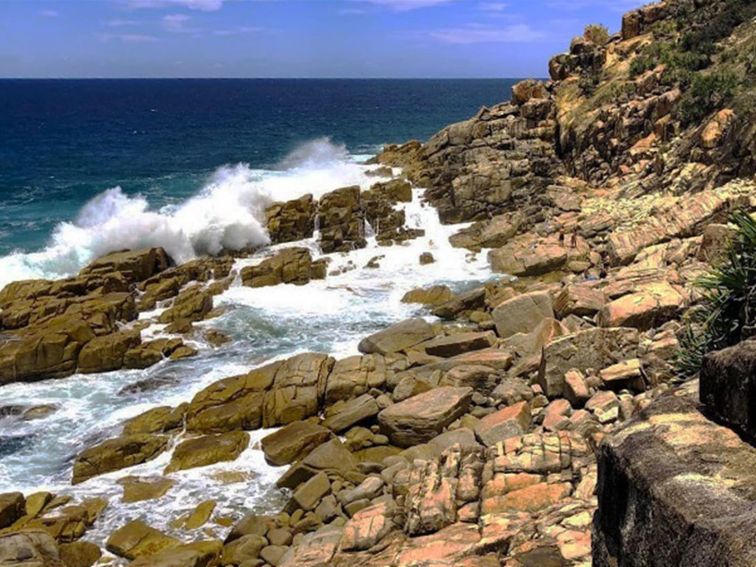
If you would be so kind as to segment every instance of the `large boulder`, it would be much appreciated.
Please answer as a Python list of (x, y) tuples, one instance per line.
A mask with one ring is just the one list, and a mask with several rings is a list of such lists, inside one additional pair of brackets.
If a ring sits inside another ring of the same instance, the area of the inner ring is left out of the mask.
[(80, 275), (101, 274), (111, 272), (120, 272), (131, 282), (139, 282), (147, 279), (171, 266), (173, 262), (163, 248), (150, 248), (133, 251), (124, 251), (114, 252), (95, 260), (81, 271)]
[(449, 242), (455, 247), (464, 248), (475, 251), (479, 251), (484, 248), (498, 248), (503, 246), (516, 235), (523, 221), (522, 215), (518, 212), (515, 213), (505, 213), (486, 220), (473, 223), (470, 227), (464, 228), (449, 237)]
[(288, 284), (303, 285), (314, 279), (323, 279), (326, 275), (326, 265), (325, 260), (313, 261), (309, 249), (300, 247), (284, 248), (271, 258), (267, 258), (257, 265), (245, 267), (241, 271), (241, 277), (243, 285), (253, 287), (271, 286), (281, 284)]
[(487, 446), (493, 446), (502, 441), (511, 437), (521, 436), (529, 430), (531, 423), (531, 413), (528, 401), (522, 401), (515, 404), (488, 415), (479, 421), (475, 428), (475, 433), (480, 442)]
[(622, 328), (591, 328), (553, 340), (544, 347), (539, 368), (538, 381), (547, 397), (559, 397), (564, 395), (564, 375), (573, 368), (584, 372), (588, 369), (599, 370), (620, 361), (638, 357), (639, 334), (636, 329)]
[(700, 394), (701, 402), (706, 405), (706, 409), (720, 420), (752, 439), (756, 439), (756, 341), (749, 340), (732, 347), (705, 355), (700, 375)]
[(473, 392), (471, 388), (438, 387), (388, 407), (378, 414), (378, 422), (394, 444), (401, 447), (408, 447), (428, 441), (440, 433), (449, 424), (468, 411)]
[(138, 331), (124, 331), (95, 338), (87, 343), (82, 349), (78, 358), (78, 371), (84, 373), (96, 373), (117, 370), (123, 367), (126, 352), (140, 344), (140, 335)]
[(295, 421), (264, 437), (261, 441), (261, 446), (267, 462), (274, 466), (281, 466), (292, 463), (303, 458), (315, 448), (329, 440), (333, 435), (330, 430), (322, 426), (306, 421)]
[(347, 252), (353, 249), (365, 247), (366, 242), (364, 235), (364, 223), (359, 186), (351, 186), (338, 189), (324, 195), (320, 200), (318, 208), (321, 235), (320, 246), (324, 253), (341, 252)]
[(501, 303), (493, 310), (492, 315), (499, 337), (506, 338), (517, 333), (530, 333), (540, 324), (543, 319), (554, 317), (551, 295), (545, 291), (528, 293), (516, 296)]
[(235, 431), (226, 433), (209, 435), (184, 441), (175, 448), (170, 462), (165, 470), (166, 473), (193, 468), (211, 465), (220, 462), (235, 460), (247, 447), (249, 443), (249, 434), (241, 431)]
[(426, 353), (427, 355), (448, 358), (462, 354), (492, 347), (496, 341), (496, 335), (491, 331), (484, 332), (471, 332), (457, 333), (450, 335), (435, 338), (417, 345), (412, 349)]
[(143, 463), (155, 458), (167, 448), (168, 438), (160, 435), (140, 434), (133, 434), (111, 439), (83, 451), (76, 456), (73, 467), (72, 484), (76, 484), (98, 475)]
[(646, 330), (657, 327), (679, 315), (685, 303), (683, 295), (667, 282), (661, 282), (645, 285), (641, 290), (621, 297), (605, 305), (599, 312), (597, 320), (600, 326), (607, 327), (634, 327), (642, 330)]
[(216, 540), (196, 541), (191, 543), (172, 546), (152, 554), (141, 556), (128, 565), (130, 567), (209, 567), (216, 565), (221, 554), (222, 548), (221, 542)]
[(336, 433), (340, 433), (353, 426), (369, 418), (373, 417), (379, 413), (380, 408), (376, 400), (369, 394), (364, 394), (347, 402), (342, 402), (333, 406), (326, 411), (325, 418), (322, 424)]
[(673, 565), (726, 565), (744, 567), (756, 564), (756, 480), (756, 449), (744, 441), (734, 432), (707, 419), (698, 409), (698, 382), (692, 381), (683, 387), (663, 395), (611, 436), (605, 438), (598, 451), (598, 510), (594, 516), (593, 535), (593, 565), (600, 567), (623, 565), (629, 567), (659, 567)]
[(266, 211), (267, 227), (272, 244), (301, 240), (312, 237), (314, 233), (316, 209), (312, 194), (306, 194), (299, 198), (290, 201), (273, 203)]
[(367, 354), (381, 354), (385, 355), (403, 351), (431, 338), (435, 337), (436, 333), (433, 326), (421, 318), (412, 318), (400, 322), (362, 339), (358, 346), (360, 352)]
[(171, 323), (177, 321), (198, 321), (203, 319), (213, 308), (213, 300), (212, 293), (198, 285), (194, 285), (182, 291), (174, 300), (172, 306), (160, 315), (159, 320), (162, 323)]
[(25, 514), (25, 500), (23, 494), (18, 492), (0, 494), (0, 529), (8, 527)]
[(106, 543), (107, 550), (118, 556), (133, 560), (139, 557), (149, 556), (170, 548), (174, 548), (181, 543), (178, 539), (163, 533), (139, 520), (135, 520), (126, 524), (112, 533)]
[(69, 567), (61, 559), (56, 541), (44, 530), (29, 530), (28, 531), (7, 533), (0, 535), (0, 565), (10, 567)]
[(554, 310), (558, 317), (562, 319), (572, 314), (583, 317), (592, 317), (602, 309), (608, 300), (603, 292), (589, 285), (583, 284), (572, 284), (565, 286), (556, 297), (554, 301)]
[(340, 400), (347, 400), (367, 392), (373, 388), (381, 388), (385, 385), (387, 368), (384, 357), (377, 354), (369, 354), (364, 356), (356, 355), (336, 361), (327, 379), (325, 393), (325, 404), (331, 404)]

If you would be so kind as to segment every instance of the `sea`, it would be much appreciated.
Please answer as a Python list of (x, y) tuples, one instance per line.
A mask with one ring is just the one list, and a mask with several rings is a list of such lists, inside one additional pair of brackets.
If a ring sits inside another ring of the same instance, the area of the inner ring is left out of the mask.
[[(508, 99), (513, 80), (233, 80), (0, 80), (0, 287), (19, 279), (64, 277), (75, 273), (97, 256), (116, 250), (162, 245), (178, 263), (224, 250), (267, 245), (263, 211), (270, 203), (310, 193), (317, 197), (340, 186), (359, 185), (365, 190), (376, 181), (366, 163), (384, 144), (427, 139), (445, 125), (473, 116), (481, 107)], [(408, 226), (424, 229), (426, 235), (404, 245), (380, 247), (368, 232), (368, 247), (331, 257), (332, 277), (300, 287), (289, 285), (252, 289), (237, 282), (214, 300), (224, 315), (197, 325), (218, 329), (231, 336), (231, 342), (218, 349), (197, 339), (188, 341), (200, 351), (196, 357), (176, 362), (165, 361), (148, 368), (0, 386), (0, 492), (48, 490), (75, 498), (105, 497), (110, 503), (86, 538), (102, 545), (111, 531), (136, 517), (187, 540), (170, 522), (206, 499), (217, 500), (216, 517), (238, 517), (247, 512), (274, 513), (287, 496), (274, 487), (283, 469), (266, 465), (258, 441), (270, 431), (252, 432), (252, 443), (237, 461), (170, 474), (176, 484), (160, 499), (129, 504), (120, 501), (124, 476), (160, 477), (171, 452), (143, 465), (97, 477), (71, 488), (70, 476), (74, 456), (84, 448), (119, 434), (124, 420), (156, 406), (181, 404), (212, 382), (300, 352), (326, 352), (338, 358), (356, 354), (359, 338), (406, 317), (428, 313), (400, 301), (405, 292), (416, 287), (442, 283), (460, 291), (492, 278), (484, 253), (477, 255), (449, 246), (448, 236), (463, 226), (444, 226), (417, 187), (411, 203), (404, 204)], [(16, 409), (47, 406), (51, 411), (39, 419), (25, 420)], [(260, 261), (271, 250), (266, 247), (254, 256), (236, 261), (235, 271)], [(307, 246), (320, 257), (317, 236), (291, 245)], [(165, 336), (162, 325), (150, 325), (142, 337)], [(428, 250), (437, 261), (421, 267), (417, 257)], [(225, 528), (217, 524), (207, 529), (221, 536)], [(379, 268), (366, 267), (376, 257)]]

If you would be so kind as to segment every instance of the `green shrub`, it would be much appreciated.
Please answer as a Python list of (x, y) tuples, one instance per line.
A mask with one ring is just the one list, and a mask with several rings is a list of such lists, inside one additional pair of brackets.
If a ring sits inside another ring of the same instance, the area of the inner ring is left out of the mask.
[(738, 229), (726, 260), (706, 275), (699, 278), (697, 284), (704, 294), (701, 304), (689, 312), (688, 320), (680, 340), (680, 350), (673, 364), (678, 375), (685, 378), (693, 376), (700, 370), (703, 358), (707, 353), (736, 344), (753, 333), (756, 322), (756, 221), (744, 211), (735, 211), (731, 219)]
[(601, 47), (607, 44), (610, 36), (609, 31), (606, 26), (599, 24), (588, 24), (584, 30), (584, 38)]
[(690, 86), (684, 93), (677, 110), (678, 117), (685, 126), (699, 122), (705, 117), (715, 110), (719, 108), (731, 99), (738, 84), (737, 77), (731, 72), (720, 72), (709, 74), (697, 74), (693, 76)]

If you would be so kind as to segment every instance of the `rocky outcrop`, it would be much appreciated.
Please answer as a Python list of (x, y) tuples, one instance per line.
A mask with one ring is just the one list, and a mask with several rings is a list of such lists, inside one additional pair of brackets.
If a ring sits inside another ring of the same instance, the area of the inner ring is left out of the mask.
[(299, 198), (291, 201), (275, 203), (266, 210), (267, 227), (271, 242), (275, 244), (306, 239), (313, 236), (315, 226), (316, 204), (311, 194), (306, 194)]
[(323, 196), (320, 200), (318, 210), (319, 227), (321, 232), (320, 245), (324, 253), (343, 252), (364, 247), (366, 243), (364, 235), (364, 215), (362, 211), (360, 189), (359, 185), (338, 189)]
[(73, 468), (72, 484), (76, 484), (98, 475), (143, 463), (154, 458), (167, 448), (168, 439), (164, 436), (144, 434), (132, 434), (106, 441), (83, 451), (76, 458)]
[(756, 554), (751, 543), (756, 537), (756, 488), (753, 471), (756, 466), (756, 449), (745, 443), (733, 432), (706, 419), (698, 410), (698, 383), (695, 381), (662, 397), (600, 446), (598, 457), (600, 474), (597, 490), (599, 506), (594, 519), (593, 562), (600, 567), (620, 564), (629, 566), (696, 565), (750, 565), (756, 562)]
[(295, 247), (293, 248), (286, 248), (269, 258), (256, 265), (243, 268), (240, 273), (243, 285), (251, 287), (259, 287), (286, 284), (304, 285), (313, 279), (323, 279), (326, 275), (326, 261), (322, 259), (313, 261), (309, 250), (305, 248)]

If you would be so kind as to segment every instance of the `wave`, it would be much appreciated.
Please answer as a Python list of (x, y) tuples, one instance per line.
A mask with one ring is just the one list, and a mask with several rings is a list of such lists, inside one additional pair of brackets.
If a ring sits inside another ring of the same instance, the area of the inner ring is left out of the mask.
[(129, 195), (119, 186), (108, 189), (86, 203), (74, 221), (57, 224), (46, 248), (38, 252), (26, 253), (17, 252), (0, 258), (0, 287), (18, 279), (55, 278), (73, 274), (97, 257), (117, 250), (161, 246), (179, 263), (204, 254), (217, 254), (224, 249), (235, 250), (268, 244), (269, 240), (265, 227), (265, 210), (273, 201), (288, 200), (310, 192), (317, 197), (335, 188), (347, 185), (366, 185), (369, 181), (363, 169), (348, 153), (345, 147), (334, 143), (329, 138), (320, 138), (301, 145), (282, 160), (276, 170), (257, 170), (244, 163), (223, 166), (216, 170), (198, 193), (182, 203), (153, 210), (144, 195)]

